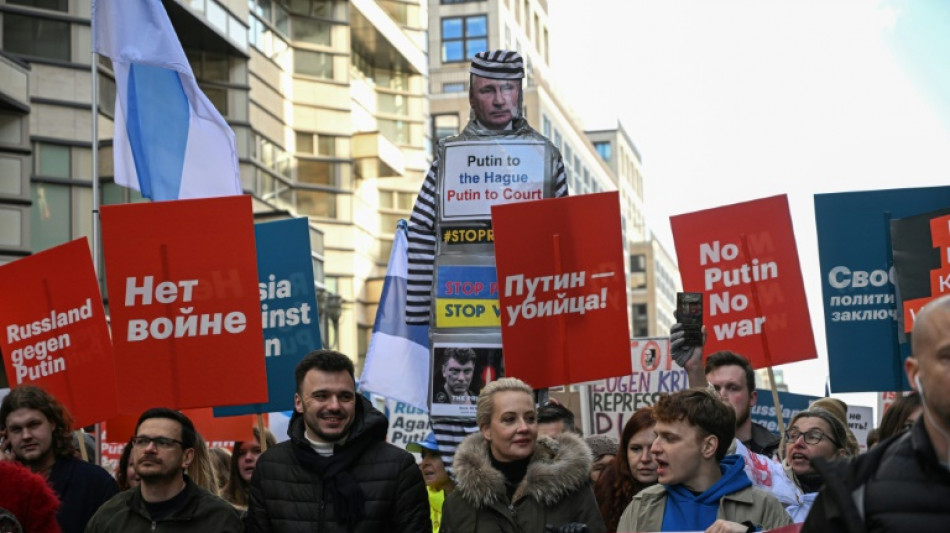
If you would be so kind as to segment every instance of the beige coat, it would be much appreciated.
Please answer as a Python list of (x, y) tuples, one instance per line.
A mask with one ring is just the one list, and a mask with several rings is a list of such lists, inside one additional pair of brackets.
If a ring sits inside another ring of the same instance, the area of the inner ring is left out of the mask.
[[(750, 520), (763, 531), (791, 524), (791, 519), (777, 499), (769, 493), (754, 487), (747, 487), (734, 493), (724, 496), (720, 501), (717, 518), (741, 523)], [(637, 494), (625, 510), (618, 525), (617, 532), (654, 531), (661, 531), (667, 496), (665, 486), (655, 485), (645, 489)]]

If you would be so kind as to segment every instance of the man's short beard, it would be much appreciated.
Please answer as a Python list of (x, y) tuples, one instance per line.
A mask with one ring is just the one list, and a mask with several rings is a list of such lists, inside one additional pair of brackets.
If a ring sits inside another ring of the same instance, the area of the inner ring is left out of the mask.
[(341, 441), (347, 438), (350, 432), (354, 420), (351, 420), (349, 424), (344, 427), (338, 435), (331, 435), (324, 432), (317, 427), (312, 427), (308, 424), (306, 424), (307, 427), (314, 436), (328, 443), (333, 443)]
[(143, 484), (150, 485), (156, 485), (170, 482), (181, 477), (183, 473), (183, 470), (177, 470), (166, 473), (151, 473), (143, 474), (136, 472)]

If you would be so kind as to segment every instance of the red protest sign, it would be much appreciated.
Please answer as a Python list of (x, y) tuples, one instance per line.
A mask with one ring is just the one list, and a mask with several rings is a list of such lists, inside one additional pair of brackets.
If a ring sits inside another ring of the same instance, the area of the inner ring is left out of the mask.
[(89, 247), (85, 239), (78, 239), (0, 267), (0, 290), (4, 295), (0, 311), (0, 345), (9, 382), (12, 388), (27, 384), (37, 385), (55, 396), (72, 414), (77, 428), (93, 424), (116, 414), (116, 385), (112, 357), (112, 347)]
[(537, 388), (588, 381), (631, 373), (626, 290), (618, 193), (610, 192), (565, 198), (492, 206), (492, 212), (501, 314), (501, 325), (506, 375), (520, 378)]
[(106, 206), (102, 208), (102, 229), (115, 354), (118, 397), (123, 413), (137, 414), (149, 407), (189, 408), (267, 402), (267, 392), (253, 222), (250, 196)]
[(786, 196), (783, 195), (670, 217), (684, 291), (704, 293), (704, 322), (707, 334), (705, 354), (727, 349), (742, 354), (757, 368), (793, 362), (817, 357), (793, 230)]
[[(184, 409), (180, 411), (191, 420), (199, 434), (209, 443), (216, 441), (241, 441), (250, 440), (253, 436), (253, 429), (256, 425), (256, 415), (248, 415), (225, 417), (214, 417), (212, 408)], [(106, 437), (109, 442), (126, 442), (134, 436), (138, 418), (142, 413), (122, 415), (109, 419), (106, 423)], [(266, 425), (269, 416), (265, 414), (263, 417)]]

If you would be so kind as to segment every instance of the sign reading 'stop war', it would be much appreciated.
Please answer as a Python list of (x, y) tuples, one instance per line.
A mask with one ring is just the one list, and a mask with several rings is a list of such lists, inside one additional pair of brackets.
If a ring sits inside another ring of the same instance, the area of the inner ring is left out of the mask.
[(815, 209), (831, 387), (834, 393), (888, 390), (910, 390), (903, 369), (903, 361), (910, 353), (910, 343), (899, 334), (898, 321), (901, 312), (897, 308), (889, 226), (891, 220), (930, 212), (950, 206), (950, 187), (879, 190), (815, 195)]
[(188, 408), (267, 402), (267, 392), (262, 325), (251, 200), (247, 195), (220, 198), (106, 206), (102, 210), (102, 229), (110, 303), (119, 405), (123, 413), (138, 413), (154, 405)]
[(520, 140), (490, 142), (454, 142), (445, 144), (444, 177), (440, 201), (442, 221), (483, 220), (489, 216), (491, 205), (543, 199), (545, 145), (540, 142)]
[(794, 235), (786, 196), (782, 195), (670, 217), (678, 260), (685, 291), (704, 293), (704, 322), (707, 330), (706, 353), (727, 349), (743, 354), (758, 368), (793, 362), (817, 357)]
[(495, 267), (490, 265), (449, 265), (437, 267), (435, 298), (435, 323), (438, 328), (498, 327), (500, 314), (496, 273)]
[(116, 414), (115, 376), (112, 358), (112, 346), (87, 239), (78, 239), (0, 267), (0, 291), (3, 295), (0, 311), (0, 350), (3, 354), (7, 377), (12, 388), (29, 384), (39, 386), (55, 396), (68, 408), (78, 427), (94, 424)]

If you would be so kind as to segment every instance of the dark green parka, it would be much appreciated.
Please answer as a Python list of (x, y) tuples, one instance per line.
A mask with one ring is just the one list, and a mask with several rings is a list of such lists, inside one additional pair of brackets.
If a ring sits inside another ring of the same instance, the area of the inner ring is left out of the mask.
[(488, 443), (479, 431), (466, 438), (459, 447), (454, 460), (457, 487), (446, 499), (443, 509), (443, 519), (440, 533), (535, 533), (544, 531), (545, 526), (578, 522), (587, 524), (591, 533), (602, 533), (606, 529), (591, 487), (589, 474), (592, 462), (590, 450), (580, 438), (566, 432), (555, 438), (539, 437), (525, 476), (509, 502), (503, 474), (491, 465)]

